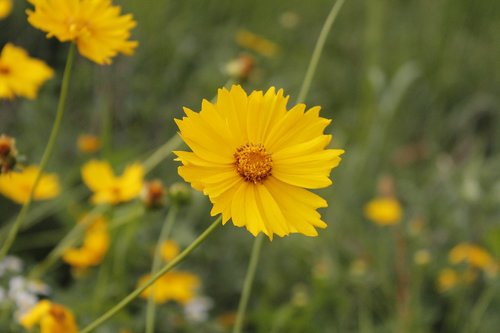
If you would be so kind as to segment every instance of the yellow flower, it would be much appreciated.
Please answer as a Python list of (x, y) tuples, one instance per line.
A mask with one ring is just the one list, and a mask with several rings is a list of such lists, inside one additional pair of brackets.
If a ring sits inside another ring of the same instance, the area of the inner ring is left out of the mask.
[(438, 276), (438, 290), (441, 292), (445, 292), (451, 289), (457, 285), (460, 281), (460, 277), (456, 271), (450, 268), (446, 268), (442, 270), (441, 270)]
[(77, 146), (79, 151), (85, 153), (91, 153), (95, 152), (100, 148), (101, 144), (100, 140), (97, 136), (88, 134), (83, 134), (78, 137)]
[(376, 198), (367, 203), (364, 208), (364, 212), (366, 217), (371, 220), (377, 224), (382, 225), (393, 225), (399, 223), (401, 219), (402, 215), (402, 209), (400, 203), (396, 199), (392, 198)]
[(24, 50), (9, 43), (3, 47), (0, 57), (0, 99), (13, 99), (16, 95), (25, 97), (29, 99), (34, 99), (37, 95), (38, 89), (44, 82), (53, 76), (53, 70), (42, 61), (34, 58), (29, 57), (28, 53)]
[(27, 329), (31, 330), (33, 326), (38, 324), (40, 328), (40, 333), (77, 333), (78, 329), (73, 315), (71, 311), (61, 305), (53, 303), (47, 300), (42, 300), (35, 305), (28, 313), (21, 318), (21, 325)]
[(429, 264), (432, 258), (430, 251), (425, 249), (421, 249), (417, 251), (416, 251), (414, 255), (414, 261), (417, 265), (422, 266)]
[(449, 253), (448, 257), (450, 262), (454, 264), (458, 264), (462, 262), (465, 262), (474, 267), (478, 268), (485, 269), (492, 264), (493, 260), (486, 250), (476, 245), (467, 243), (461, 243), (453, 248)]
[(112, 5), (111, 0), (29, 0), (34, 6), (34, 10), (27, 10), (28, 20), (34, 27), (46, 32), (48, 38), (55, 36), (60, 42), (72, 41), (76, 43), (80, 54), (99, 64), (111, 64), (111, 58), (120, 53), (131, 55), (138, 44), (136, 41), (129, 41), (130, 30), (137, 25), (131, 14), (120, 15), (121, 7)]
[(277, 44), (267, 39), (246, 30), (239, 30), (236, 35), (236, 40), (237, 44), (241, 46), (254, 51), (258, 53), (267, 57), (271, 57), (275, 56), (278, 52), (279, 48)]
[[(14, 201), (20, 204), (24, 204), (28, 199), (33, 187), (37, 175), (39, 171), (38, 166), (28, 166), (20, 172), (13, 172), (6, 174), (0, 174), (0, 193)], [(59, 195), (60, 191), (60, 187), (58, 179), (55, 174), (43, 174), (40, 180), (34, 195), (34, 200), (44, 200), (53, 198)]]
[(0, 20), (5, 18), (6, 17), (10, 14), (12, 10), (13, 4), (12, 0), (0, 0)]
[(211, 212), (213, 216), (222, 213), (223, 224), (231, 218), (235, 226), (245, 227), (254, 235), (264, 232), (271, 240), (274, 234), (284, 236), (290, 233), (301, 233), (308, 236), (318, 235), (315, 227), (325, 228), (326, 224), (315, 209), (328, 206), (324, 199), (306, 189), (326, 188), (332, 183), (329, 177), (330, 171), (339, 164), (343, 150), (325, 149), (331, 140), (331, 135), (324, 135), (323, 130), (331, 121), (319, 116), (320, 107), (314, 107), (305, 112), (306, 106), (300, 103), (287, 112), (286, 105), (289, 97), (283, 97), (283, 91), (270, 88), (264, 95), (262, 91), (254, 91), (248, 96), (240, 86), (233, 86), (229, 92), (224, 88), (219, 90), (216, 104), (203, 100), (201, 112), (197, 113), (185, 107), (186, 118), (176, 121), (182, 138), (193, 152), (174, 151), (183, 165), (178, 168), (179, 174), (196, 189), (208, 196), (213, 205)]
[(83, 271), (92, 266), (98, 265), (103, 259), (108, 249), (110, 240), (109, 237), (108, 229), (106, 220), (101, 216), (95, 218), (86, 230), (82, 247), (78, 248), (70, 248), (66, 249), (63, 255), (63, 260), (72, 266), (78, 271)]
[(163, 242), (161, 246), (160, 251), (162, 257), (166, 262), (170, 261), (176, 257), (179, 254), (180, 250), (179, 245), (174, 241), (168, 240), (164, 242)]
[(98, 204), (108, 203), (113, 204), (129, 201), (135, 198), (140, 194), (143, 184), (144, 171), (142, 166), (138, 163), (127, 166), (122, 176), (118, 177), (114, 175), (113, 171), (109, 163), (103, 161), (91, 160), (84, 165), (82, 169), (82, 177), (84, 182), (94, 193), (91, 199), (93, 203)]
[[(151, 286), (146, 289), (141, 295), (141, 297), (147, 299), (150, 295), (154, 287), (154, 301), (157, 303), (164, 303), (171, 300), (182, 304), (186, 304), (196, 296), (196, 290), (200, 284), (199, 278), (195, 275), (187, 272), (178, 272), (175, 271), (167, 273), (160, 278)], [(145, 283), (151, 276), (148, 274), (140, 278), (138, 284), (139, 286)]]

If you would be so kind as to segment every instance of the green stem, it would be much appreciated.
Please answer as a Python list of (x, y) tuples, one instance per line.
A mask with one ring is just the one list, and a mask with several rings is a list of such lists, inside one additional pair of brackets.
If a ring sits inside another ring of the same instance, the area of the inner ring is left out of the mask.
[(28, 199), (22, 208), (8, 235), (6, 240), (0, 250), (0, 261), (5, 257), (14, 242), (20, 228), (23, 224), (34, 197), (35, 192), (38, 186), (44, 171), (52, 154), (62, 121), (69, 85), (74, 56), (74, 44), (71, 44), (68, 53), (66, 64), (64, 71), (61, 90), (56, 115), (47, 145), (45, 148), (39, 167), (39, 171), (32, 186)]
[(297, 99), (296, 103), (303, 103), (309, 91), (312, 81), (314, 75), (327, 38), (333, 24), (345, 1), (345, 0), (336, 1), (323, 25), (322, 29), (316, 43), (309, 65), (307, 69), (303, 83), (299, 93)]
[(180, 146), (183, 141), (179, 135), (175, 134), (172, 138), (169, 139), (166, 143), (161, 146), (148, 158), (142, 163), (145, 173), (149, 173), (152, 170), (167, 157), (171, 154), (173, 150)]
[[(160, 233), (156, 247), (153, 261), (151, 271), (151, 276), (158, 270), (161, 263), (161, 251), (162, 243), (169, 238), (174, 224), (177, 213), (177, 206), (172, 206), (167, 215)], [(154, 299), (154, 287), (153, 285), (152, 291), (148, 299), (146, 313), (146, 333), (153, 333), (155, 324), (155, 315), (156, 311)]]
[(253, 247), (247, 272), (245, 277), (243, 289), (238, 308), (235, 325), (233, 329), (233, 333), (241, 333), (245, 314), (254, 278), (263, 242), (264, 236), (263, 234), (260, 234), (254, 241)]
[(54, 248), (41, 263), (38, 264), (30, 271), (29, 276), (32, 279), (37, 279), (44, 275), (47, 270), (60, 258), (64, 251), (76, 243), (77, 240), (80, 239), (82, 234), (89, 224), (96, 216), (100, 215), (105, 208), (105, 206), (96, 206), (93, 210), (88, 213), (83, 220), (76, 224), (66, 235)]
[(145, 290), (162, 276), (178, 265), (180, 263), (195, 249), (221, 224), (222, 216), (219, 216), (201, 235), (174, 259), (151, 277), (147, 282), (133, 291), (112, 308), (90, 324), (81, 330), (80, 333), (88, 333), (95, 329), (116, 314)]

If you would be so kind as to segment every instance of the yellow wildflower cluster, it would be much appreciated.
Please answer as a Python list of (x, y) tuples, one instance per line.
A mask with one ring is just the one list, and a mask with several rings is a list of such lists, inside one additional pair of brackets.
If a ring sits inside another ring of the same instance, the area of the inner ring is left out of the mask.
[(70, 310), (61, 305), (46, 300), (42, 300), (35, 305), (28, 313), (21, 318), (21, 325), (27, 329), (31, 330), (34, 326), (38, 325), (40, 329), (40, 333), (77, 333), (78, 331), (74, 316)]

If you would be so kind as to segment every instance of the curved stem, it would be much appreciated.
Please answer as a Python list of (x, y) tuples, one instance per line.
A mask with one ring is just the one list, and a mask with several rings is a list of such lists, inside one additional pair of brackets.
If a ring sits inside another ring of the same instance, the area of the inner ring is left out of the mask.
[[(177, 213), (177, 206), (172, 206), (167, 215), (160, 233), (156, 247), (152, 266), (151, 271), (152, 276), (158, 269), (160, 265), (161, 261), (161, 247), (163, 242), (168, 239), (171, 233), (175, 220)], [(155, 324), (155, 313), (156, 311), (154, 299), (154, 285), (153, 289), (148, 299), (146, 311), (146, 333), (153, 333)]]
[(151, 285), (167, 272), (171, 270), (179, 264), (195, 249), (221, 224), (222, 216), (219, 216), (201, 235), (174, 259), (151, 277), (147, 282), (133, 291), (112, 308), (90, 324), (81, 330), (80, 333), (86, 333), (90, 332), (102, 324), (117, 313), (138, 296)]
[(254, 278), (263, 242), (264, 236), (263, 234), (260, 234), (254, 241), (253, 247), (247, 272), (245, 277), (243, 289), (238, 308), (235, 326), (233, 329), (233, 333), (241, 333), (242, 328), (245, 314)]
[(312, 81), (314, 75), (321, 55), (328, 35), (335, 20), (343, 5), (345, 0), (336, 1), (329, 14), (323, 26), (315, 46), (309, 65), (306, 72), (304, 80), (299, 93), (297, 99), (296, 103), (303, 103), (309, 91)]
[(10, 230), (6, 240), (0, 250), (0, 261), (7, 254), (13, 243), (22, 224), (23, 224), (34, 197), (35, 192), (38, 186), (44, 171), (52, 154), (62, 121), (69, 85), (75, 50), (74, 52), (75, 47), (72, 42), (69, 49), (63, 76), (62, 83), (57, 110), (56, 115), (52, 129), (39, 166), (39, 170), (32, 187), (28, 199), (24, 204), (18, 216)]
[(173, 150), (180, 146), (183, 141), (179, 135), (176, 134), (156, 150), (154, 151), (152, 155), (147, 158), (142, 164), (146, 174), (152, 170), (167, 157), (171, 154)]

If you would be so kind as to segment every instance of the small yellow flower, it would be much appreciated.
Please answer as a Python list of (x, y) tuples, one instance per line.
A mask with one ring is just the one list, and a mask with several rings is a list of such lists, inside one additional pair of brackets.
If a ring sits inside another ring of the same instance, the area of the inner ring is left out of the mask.
[(419, 249), (421, 250), (416, 251), (414, 255), (414, 261), (417, 265), (422, 266), (424, 266), (430, 263), (431, 259), (432, 259), (431, 254), (428, 250), (424, 249)]
[(456, 271), (450, 268), (446, 268), (442, 270), (441, 270), (438, 276), (438, 282), (437, 280), (438, 286), (437, 285), (438, 289), (440, 292), (445, 292), (451, 289), (457, 285), (460, 281), (460, 277)]
[(160, 252), (163, 259), (164, 260), (168, 262), (175, 258), (180, 252), (180, 248), (178, 244), (176, 242), (171, 240), (166, 240), (168, 241), (163, 242), (161, 246)]
[[(13, 172), (6, 174), (0, 174), (0, 193), (19, 204), (24, 204), (28, 199), (32, 189), (39, 170), (38, 166), (28, 166), (20, 172)], [(53, 198), (59, 195), (60, 191), (60, 187), (58, 179), (55, 174), (43, 174), (34, 194), (34, 200), (45, 200)]]
[(176, 121), (182, 138), (193, 152), (178, 151), (174, 152), (183, 165), (178, 168), (179, 175), (193, 187), (207, 195), (213, 204), (211, 215), (222, 214), (223, 224), (232, 219), (234, 226), (245, 227), (255, 236), (262, 232), (272, 239), (274, 233), (281, 237), (293, 233), (299, 233), (309, 236), (318, 236), (316, 228), (323, 228), (327, 226), (316, 209), (328, 206), (324, 199), (308, 190), (327, 187), (333, 183), (329, 177), (331, 170), (339, 164), (344, 151), (339, 149), (326, 149), (333, 137), (322, 132), (331, 121), (319, 116), (320, 107), (314, 107), (306, 111), (305, 104), (299, 104), (287, 111), (288, 97), (283, 97), (283, 90), (276, 91), (271, 87), (267, 92), (255, 91), (248, 95), (240, 86), (235, 85), (229, 91), (224, 88), (219, 90), (217, 100), (214, 104), (206, 100), (202, 101), (202, 110), (197, 113), (185, 107), (186, 118)]
[(89, 268), (89, 267), (98, 265), (103, 259), (109, 247), (109, 234), (106, 220), (101, 216), (94, 219), (88, 227), (86, 231), (82, 247), (78, 248), (67, 248), (63, 254), (63, 260), (74, 268), (77, 272), (81, 272)]
[(13, 1), (11, 0), (0, 0), (0, 20), (1, 20), (5, 18), (11, 13), (13, 6)]
[(487, 251), (479, 246), (473, 244), (465, 243), (461, 243), (453, 248), (449, 253), (448, 257), (450, 262), (454, 264), (458, 264), (462, 262), (465, 262), (473, 267), (485, 269), (492, 264), (493, 260)]
[(104, 161), (91, 160), (82, 167), (82, 177), (84, 182), (94, 193), (91, 199), (93, 203), (98, 204), (108, 203), (113, 204), (129, 201), (135, 198), (140, 194), (143, 184), (144, 170), (142, 166), (138, 163), (127, 166), (122, 176), (116, 177), (109, 163)]
[(77, 146), (79, 151), (85, 153), (91, 153), (95, 152), (99, 149), (101, 145), (101, 141), (100, 140), (97, 136), (88, 134), (83, 134), (78, 137)]
[(392, 198), (385, 198), (381, 197), (372, 200), (365, 205), (364, 210), (365, 216), (369, 219), (375, 223), (379, 225), (393, 225), (399, 223), (401, 219), (402, 215), (402, 209), (400, 203), (396, 199)]
[(278, 53), (279, 49), (277, 44), (265, 38), (246, 30), (239, 30), (236, 35), (236, 40), (237, 44), (241, 46), (254, 51), (258, 53), (267, 57), (274, 57)]
[(136, 41), (129, 41), (130, 30), (137, 25), (131, 14), (121, 15), (121, 7), (112, 5), (111, 0), (29, 0), (34, 6), (34, 10), (27, 10), (28, 20), (34, 27), (46, 32), (48, 38), (55, 36), (61, 42), (71, 41), (76, 43), (80, 54), (99, 64), (111, 64), (111, 58), (120, 53), (131, 56), (138, 44)]
[[(160, 278), (151, 286), (146, 289), (141, 295), (141, 297), (147, 299), (154, 288), (154, 301), (160, 304), (171, 300), (184, 305), (194, 298), (196, 294), (196, 290), (200, 284), (200, 280), (196, 275), (186, 272), (178, 272), (175, 271), (167, 273)], [(140, 278), (138, 284), (139, 286), (145, 283), (150, 278), (149, 274)]]
[(27, 329), (31, 330), (35, 325), (39, 325), (40, 329), (40, 333), (77, 333), (78, 329), (72, 312), (63, 306), (58, 304), (53, 303), (47, 300), (42, 300), (35, 305), (28, 313), (21, 318), (21, 325)]
[(43, 61), (29, 57), (28, 53), (21, 48), (17, 47), (8, 42), (3, 48), (0, 57), (0, 99), (13, 99), (16, 95), (32, 99), (36, 98), (38, 90), (43, 83), (52, 77), (54, 73), (52, 69), (46, 65)]

